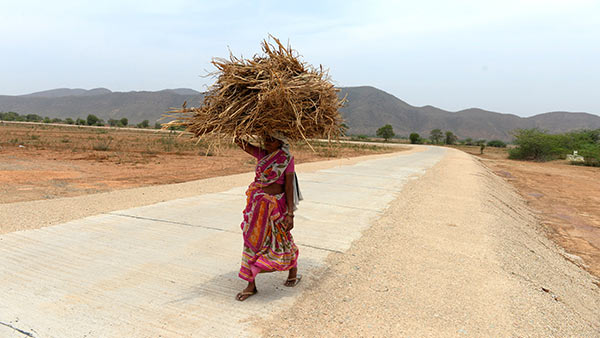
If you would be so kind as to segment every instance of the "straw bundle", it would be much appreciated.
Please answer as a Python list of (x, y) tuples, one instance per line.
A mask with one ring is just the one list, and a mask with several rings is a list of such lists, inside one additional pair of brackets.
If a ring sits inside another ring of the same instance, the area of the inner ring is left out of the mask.
[(274, 131), (284, 135), (291, 141), (303, 140), (307, 142), (307, 138), (336, 138), (340, 136), (343, 121), (338, 111), (344, 100), (338, 99), (337, 91), (323, 67), (316, 68), (299, 60), (299, 55), (290, 46), (286, 47), (276, 38), (272, 37), (275, 45), (263, 40), (262, 45), (263, 55), (256, 55), (251, 59), (237, 58), (231, 54), (229, 59), (214, 58), (211, 63), (218, 69), (213, 75), (217, 77), (216, 81), (205, 95), (203, 104), (198, 108), (184, 106), (167, 112), (166, 116), (176, 118), (163, 127), (183, 126), (197, 137), (216, 136), (237, 138), (262, 137)]

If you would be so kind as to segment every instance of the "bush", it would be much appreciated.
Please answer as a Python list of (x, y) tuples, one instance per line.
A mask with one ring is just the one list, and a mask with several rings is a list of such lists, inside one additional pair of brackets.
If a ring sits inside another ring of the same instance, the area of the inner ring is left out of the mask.
[(487, 146), (494, 147), (505, 148), (507, 146), (506, 143), (500, 140), (492, 140), (488, 142), (487, 141)]
[(128, 119), (124, 117), (122, 118), (121, 118), (120, 122), (123, 126), (127, 126), (128, 124)]
[(419, 134), (417, 133), (411, 133), (409, 137), (411, 145), (412, 144), (417, 144), (421, 143), (421, 139)]
[(538, 129), (522, 129), (515, 132), (515, 143), (517, 147), (509, 151), (509, 158), (514, 159), (520, 159), (540, 161), (546, 161), (560, 158), (564, 158), (567, 154), (571, 153), (575, 150), (586, 152), (591, 159), (595, 158), (595, 150), (598, 145), (596, 139), (599, 131), (584, 130), (560, 134), (549, 134)]
[(137, 124), (137, 127), (140, 128), (148, 128), (149, 126), (149, 120), (143, 120), (142, 122)]
[(100, 119), (96, 116), (92, 114), (89, 114), (86, 119), (87, 125), (91, 126), (96, 125), (99, 120)]
[(584, 157), (584, 165), (600, 167), (600, 144), (594, 143), (591, 143), (583, 145), (579, 148), (578, 154)]
[(65, 121), (66, 123), (71, 125), (75, 123), (73, 119), (71, 118), (66, 118)]
[(18, 119), (19, 114), (14, 112), (0, 112), (0, 120), (9, 121), (14, 121)]

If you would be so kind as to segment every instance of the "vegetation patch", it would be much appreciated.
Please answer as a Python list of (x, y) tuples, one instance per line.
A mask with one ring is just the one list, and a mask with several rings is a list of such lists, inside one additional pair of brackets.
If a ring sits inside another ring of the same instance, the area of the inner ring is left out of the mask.
[(535, 128), (518, 130), (514, 133), (515, 139), (514, 143), (518, 146), (509, 151), (509, 158), (514, 159), (538, 161), (546, 161), (558, 159), (565, 159), (567, 154), (572, 154), (575, 150), (580, 155), (584, 157), (583, 165), (598, 166), (600, 161), (600, 129), (575, 131), (561, 134), (551, 134), (545, 131)]

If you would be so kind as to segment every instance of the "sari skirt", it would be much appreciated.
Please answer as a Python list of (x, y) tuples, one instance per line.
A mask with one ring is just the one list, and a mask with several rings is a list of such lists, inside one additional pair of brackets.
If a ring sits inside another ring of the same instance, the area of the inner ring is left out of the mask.
[(243, 213), (243, 221), (241, 225), (244, 241), (242, 260), (239, 277), (251, 283), (259, 272), (286, 271), (296, 266), (298, 255), (298, 249), (293, 240), (291, 233), (285, 230), (284, 220), (287, 210), (285, 194), (271, 195), (267, 194), (259, 187), (251, 185), (246, 192), (247, 200), (246, 207)]

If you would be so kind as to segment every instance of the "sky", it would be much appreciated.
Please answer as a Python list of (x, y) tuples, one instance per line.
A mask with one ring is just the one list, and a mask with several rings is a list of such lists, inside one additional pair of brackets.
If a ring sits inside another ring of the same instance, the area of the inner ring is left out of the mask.
[(209, 62), (215, 57), (228, 57), (230, 52), (237, 56), (250, 57), (261, 52), (259, 43), (270, 34), (291, 45), (310, 64), (327, 68), (336, 86), (375, 86), (414, 106), (432, 105), (452, 112), (473, 107), (499, 112), (527, 116), (552, 111), (586, 112), (600, 115), (600, 0), (593, 0), (361, 1), (244, 1), (138, 0), (69, 1), (0, 0), (0, 95), (18, 95), (56, 88), (107, 88), (114, 91), (160, 90), (168, 88), (190, 88), (203, 92), (215, 79), (205, 75), (215, 70)]

